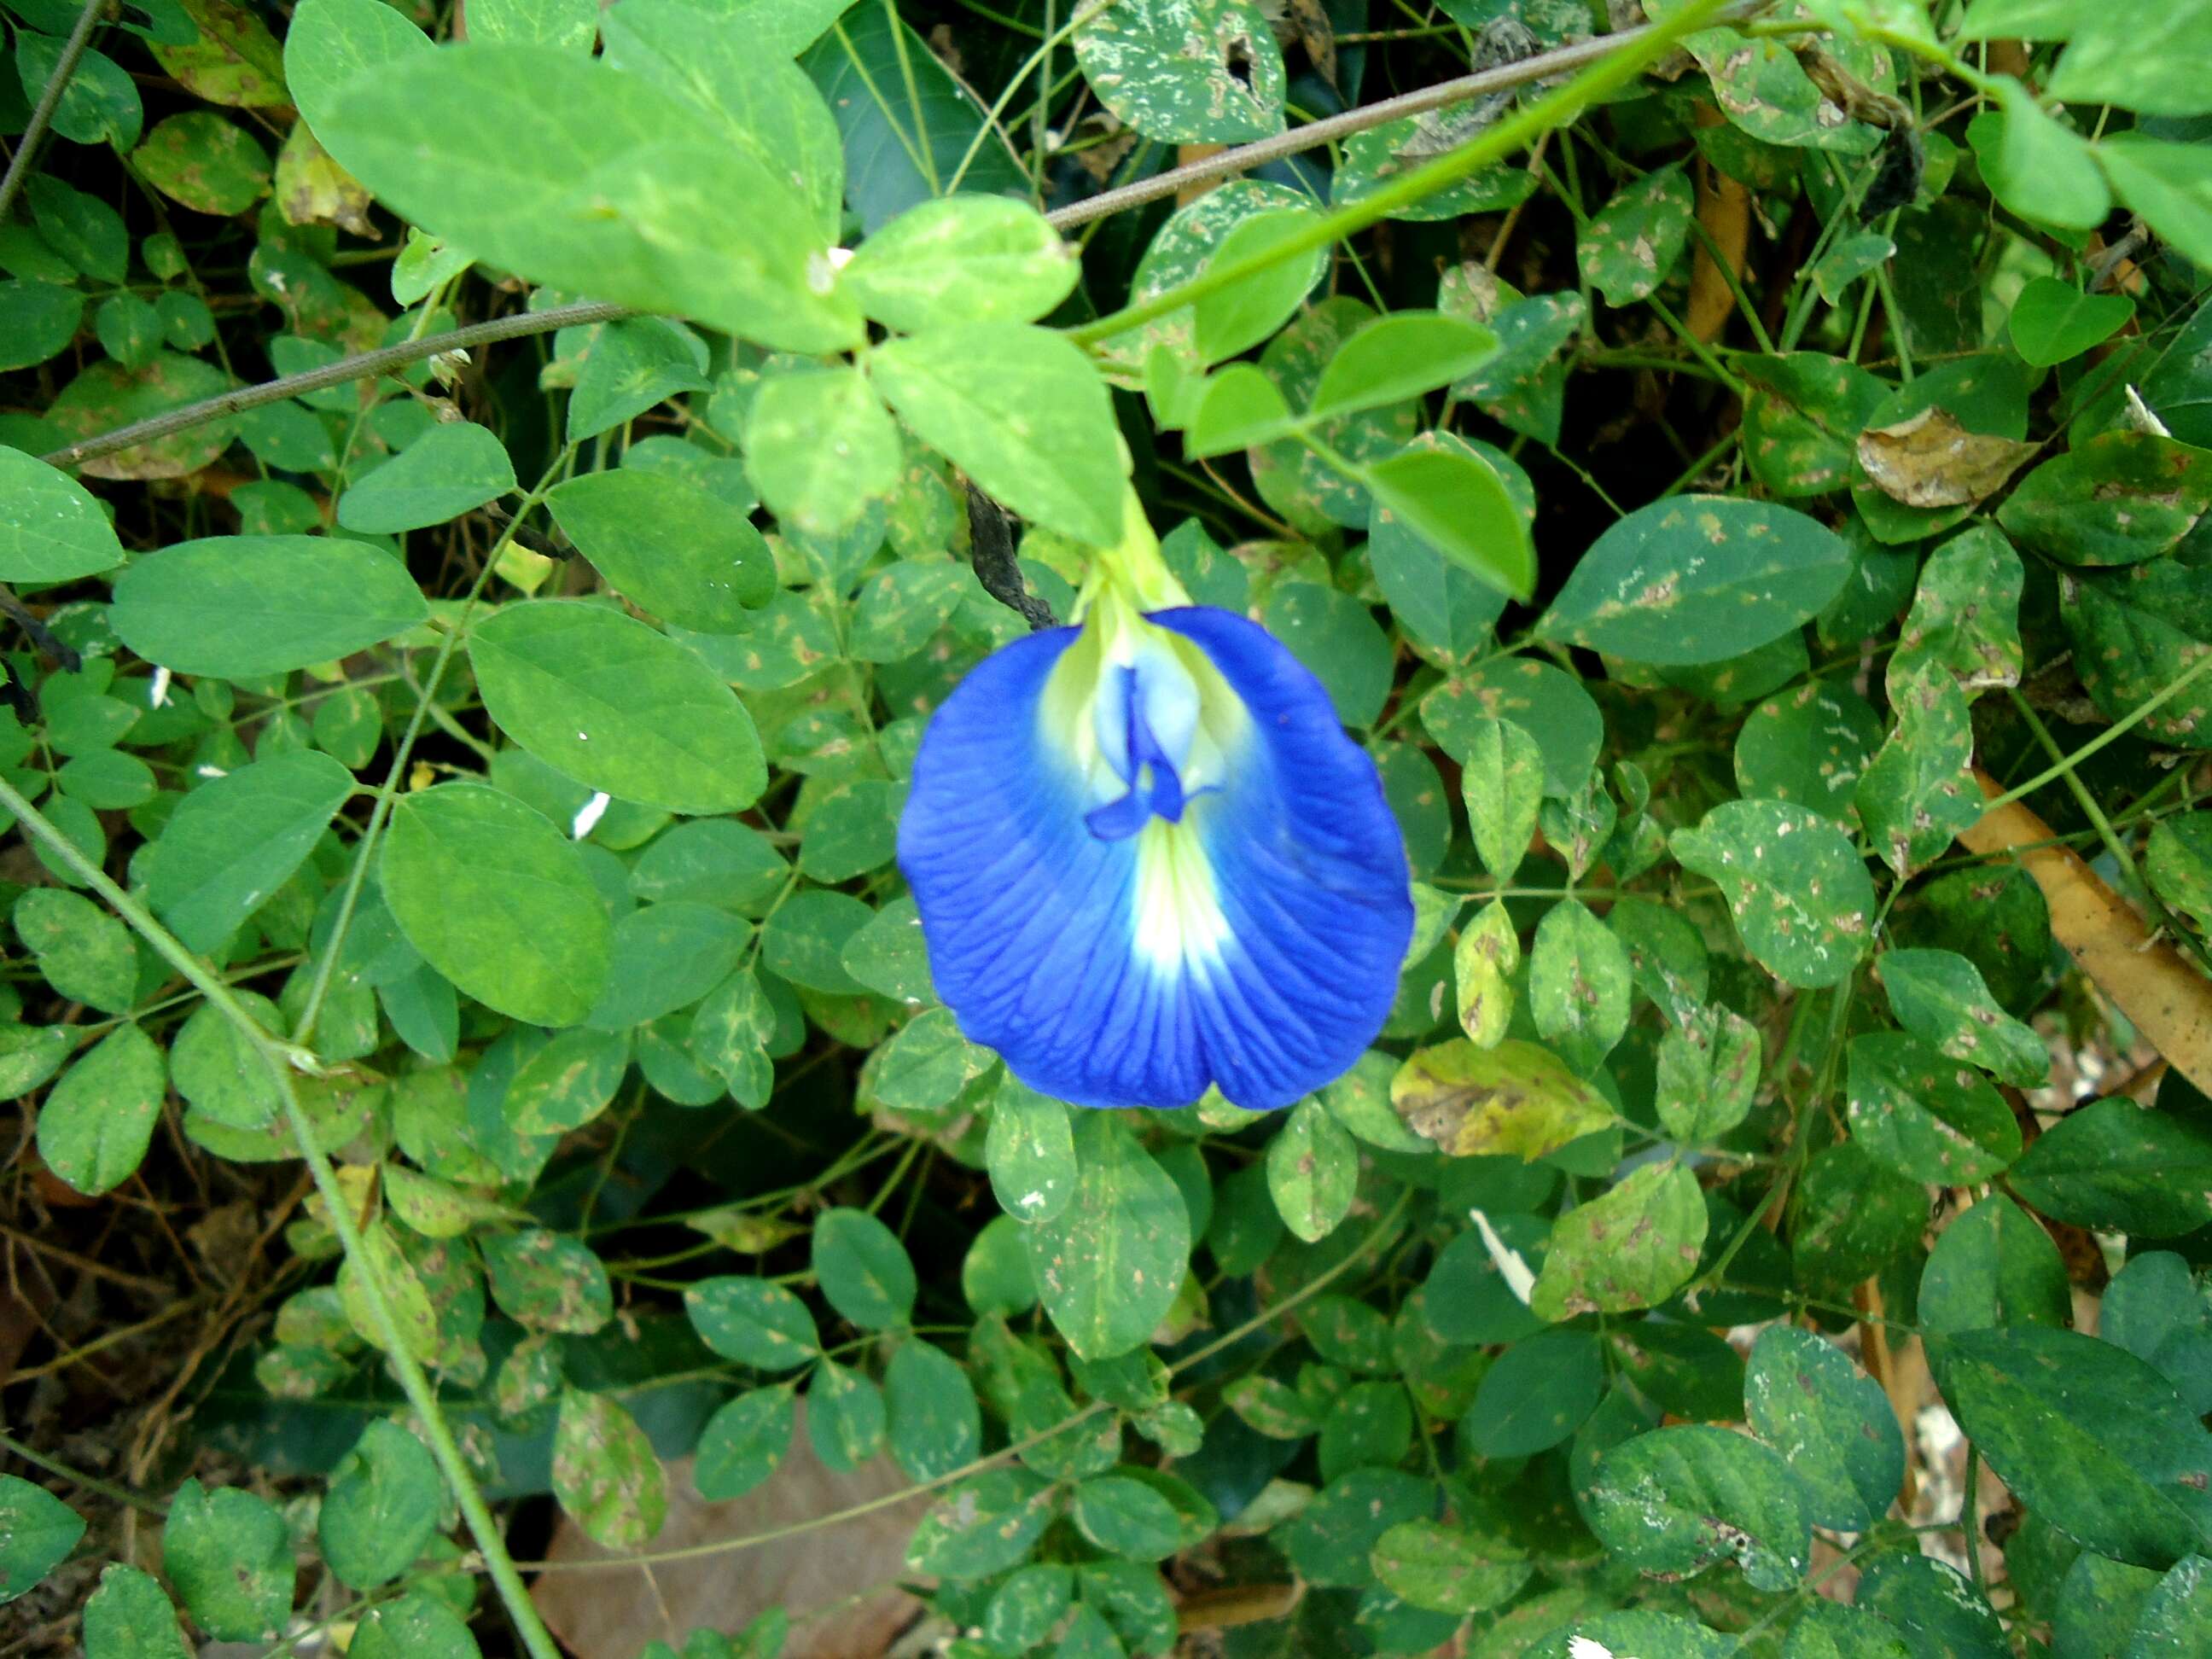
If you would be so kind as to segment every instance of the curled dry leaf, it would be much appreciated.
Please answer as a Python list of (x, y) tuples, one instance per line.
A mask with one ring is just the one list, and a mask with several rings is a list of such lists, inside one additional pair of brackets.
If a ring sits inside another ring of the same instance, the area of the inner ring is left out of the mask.
[[(2141, 917), (2072, 850), (2052, 843), (2053, 830), (2025, 805), (2014, 802), (1992, 808), (1958, 837), (1968, 849), (1985, 856), (2009, 852), (2040, 886), (2050, 910), (2051, 932), (2084, 972), (2167, 1061), (2201, 1090), (2212, 1091), (2212, 985), (2169, 945), (2151, 939)], [(2002, 793), (1994, 780), (1978, 769), (1975, 776), (1987, 799)]]
[(2032, 443), (1969, 431), (1941, 406), (1931, 406), (1900, 422), (1862, 432), (1856, 445), (1857, 456), (1869, 482), (1884, 494), (1906, 506), (1924, 508), (1971, 505), (1996, 492), (2039, 447)]

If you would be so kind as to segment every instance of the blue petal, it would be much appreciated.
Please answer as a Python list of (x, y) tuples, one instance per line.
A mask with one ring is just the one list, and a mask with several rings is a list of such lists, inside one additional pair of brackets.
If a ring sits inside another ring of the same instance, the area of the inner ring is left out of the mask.
[[(1321, 684), (1261, 628), (1226, 611), (1195, 607), (1154, 613), (1152, 623), (1191, 641), (1235, 702), (1220, 775), (1168, 786), (1174, 769), (1156, 763), (1152, 789), (1131, 788), (1132, 807), (1102, 807), (1073, 750), (1043, 715), (1047, 682), (1079, 635), (1068, 628), (1030, 636), (999, 651), (972, 672), (934, 716), (917, 755), (899, 839), (899, 859), (920, 907), (935, 985), (970, 1039), (996, 1048), (1030, 1087), (1080, 1105), (1182, 1106), (1215, 1085), (1237, 1105), (1265, 1109), (1292, 1102), (1347, 1070), (1386, 1020), (1413, 921), (1403, 846), (1372, 763), (1344, 733)], [(1128, 763), (1158, 745), (1133, 720)], [(1109, 839), (1138, 809), (1162, 815)], [(1093, 832), (1093, 811), (1114, 814)]]

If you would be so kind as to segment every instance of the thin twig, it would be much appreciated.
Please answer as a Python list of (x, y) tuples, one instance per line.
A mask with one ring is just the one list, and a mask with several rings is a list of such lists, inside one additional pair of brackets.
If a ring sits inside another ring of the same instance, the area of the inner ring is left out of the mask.
[(4, 176), (0, 178), (0, 222), (3, 220), (28, 177), (33, 157), (76, 69), (90, 43), (92, 33), (109, 0), (87, 0), (27, 124)]
[(67, 446), (40, 457), (48, 465), (68, 468), (229, 415), (404, 368), (424, 358), (485, 343), (622, 319), (634, 314), (623, 307), (599, 301), (584, 301), (533, 313), (518, 313), (339, 360), (317, 368), (221, 394)]
[[(1055, 228), (1065, 230), (1173, 195), (1188, 185), (1223, 178), (1397, 118), (1484, 94), (1503, 91), (1585, 67), (1648, 34), (1659, 25), (1641, 25), (1447, 82), (1307, 125), (1110, 191), (1045, 216)], [(585, 302), (480, 323), (341, 360), (319, 368), (225, 393), (64, 447), (40, 458), (52, 465), (69, 467), (229, 415), (401, 368), (434, 355), (633, 315), (627, 308), (598, 302)], [(1768, 0), (1746, 0), (1712, 18), (1715, 25), (1743, 20), (1763, 9)]]

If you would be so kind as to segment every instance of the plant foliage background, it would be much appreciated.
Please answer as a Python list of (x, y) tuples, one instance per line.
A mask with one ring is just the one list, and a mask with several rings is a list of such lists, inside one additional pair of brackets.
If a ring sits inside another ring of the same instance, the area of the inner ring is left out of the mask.
[[(842, 1592), (910, 1589), (921, 1649), (956, 1655), (2090, 1656), (2212, 1653), (2212, 1313), (2211, 812), (2198, 808), (2212, 727), (2212, 3), (1504, 0), (625, 0), (6, 2), (11, 70), (0, 77), (0, 578), (9, 583), (0, 1082), (22, 1125), (7, 1176), (0, 1591), (8, 1651), (552, 1655), (535, 1556), (720, 1560), (793, 1537), (841, 1562), (840, 1528), (918, 1493), (902, 1561)], [(1286, 1111), (1075, 1112), (1021, 1085), (938, 1004), (892, 839), (920, 731), (964, 670), (1025, 629), (1011, 574), (1061, 619), (1131, 487), (1194, 597), (1261, 619), (1316, 674), (1381, 770), (1416, 871), (1419, 923), (1389, 1024), (1351, 1073)], [(690, 1631), (629, 1571), (593, 1579), (635, 1610), (617, 1650), (706, 1659), (837, 1651), (839, 1606), (769, 1606)], [(808, 1465), (811, 1511), (655, 1546), (671, 1508), (775, 1492)]]

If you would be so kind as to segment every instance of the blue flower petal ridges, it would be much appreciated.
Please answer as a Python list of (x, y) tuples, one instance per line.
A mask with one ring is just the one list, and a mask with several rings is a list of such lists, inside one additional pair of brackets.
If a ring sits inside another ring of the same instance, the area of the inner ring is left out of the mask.
[[(1347, 1070), (1387, 1019), (1413, 921), (1404, 848), (1372, 762), (1345, 733), (1321, 684), (1259, 625), (1227, 611), (1180, 604), (1143, 611), (1109, 584), (1091, 599), (1083, 625), (1036, 634), (1000, 649), (970, 673), (933, 717), (916, 757), (898, 859), (916, 897), (937, 990), (971, 1040), (994, 1048), (1030, 1087), (1078, 1105), (1188, 1106), (1215, 1085), (1231, 1103), (1257, 1110), (1287, 1105)], [(1164, 572), (1145, 597), (1181, 598)]]

